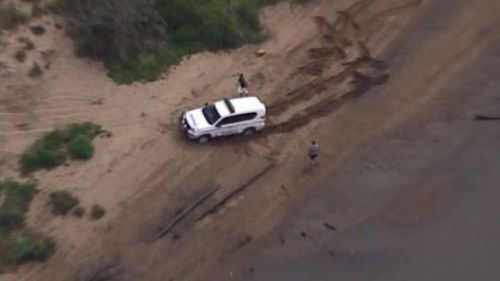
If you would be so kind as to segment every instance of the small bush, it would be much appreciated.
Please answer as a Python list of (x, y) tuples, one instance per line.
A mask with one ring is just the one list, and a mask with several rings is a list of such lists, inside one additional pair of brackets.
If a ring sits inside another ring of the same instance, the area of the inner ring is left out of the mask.
[(80, 135), (84, 135), (90, 137), (88, 138), (94, 139), (97, 135), (101, 133), (102, 129), (101, 126), (91, 122), (84, 122), (82, 123), (76, 123), (68, 125), (63, 131), (65, 141), (66, 140), (70, 140)]
[(20, 25), (24, 23), (28, 20), (28, 16), (22, 12), (16, 9), (14, 5), (12, 5), (4, 4), (0, 3), (0, 29), (13, 29)]
[(91, 159), (94, 153), (94, 148), (92, 144), (92, 140), (87, 136), (83, 135), (79, 135), (69, 143), (68, 151), (73, 159), (79, 159), (86, 160)]
[(74, 208), (72, 213), (75, 217), (82, 218), (85, 213), (85, 208), (80, 206), (79, 206), (75, 208)]
[(35, 78), (40, 77), (43, 73), (43, 71), (39, 65), (35, 62), (32, 67), (28, 74), (31, 78)]
[(20, 163), (22, 174), (28, 174), (37, 170), (44, 169), (51, 169), (63, 164), (67, 158), (66, 154), (61, 150), (59, 145), (56, 144), (52, 145), (45, 140), (42, 139), (37, 141), (22, 155)]
[(17, 50), (15, 54), (15, 57), (18, 62), (24, 62), (26, 58), (26, 54), (24, 50)]
[(21, 37), (22, 38), (18, 38), (18, 42), (24, 44), (24, 49), (29, 51), (35, 49), (35, 45), (34, 44), (29, 38)]
[(101, 132), (101, 126), (90, 122), (71, 124), (59, 130), (59, 128), (47, 133), (26, 150), (21, 157), (20, 164), (21, 172), (26, 175), (38, 170), (45, 169), (51, 169), (63, 164), (70, 158), (81, 159), (90, 159), (94, 151), (91, 141)]
[(45, 28), (43, 26), (39, 25), (34, 25), (36, 26), (30, 26), (30, 29), (33, 34), (38, 35), (43, 35), (45, 32)]
[(33, 261), (42, 261), (48, 258), (55, 250), (55, 243), (50, 239), (45, 238), (41, 236), (25, 230), (15, 238), (15, 260), (17, 264), (22, 263)]
[(50, 204), (52, 207), (52, 211), (55, 215), (59, 215), (64, 216), (72, 209), (79, 204), (79, 199), (68, 192), (64, 191), (58, 191), (50, 194)]
[(33, 261), (44, 261), (51, 255), (54, 253), (56, 247), (54, 242), (50, 239), (26, 229), (10, 233), (0, 233), (0, 251), (3, 255), (0, 255), (0, 272), (4, 271), (10, 267)]
[(97, 220), (101, 219), (105, 214), (106, 212), (104, 208), (100, 205), (98, 204), (94, 204), (91, 209), (91, 213), (90, 214), (92, 219)]
[(26, 183), (22, 184), (9, 180), (0, 181), (0, 273), (11, 266), (37, 260), (44, 260), (54, 252), (55, 248), (55, 244), (51, 240), (24, 228), (25, 215), (36, 192), (35, 185), (31, 183)]
[(100, 133), (101, 138), (111, 138), (113, 136), (112, 132), (106, 130), (102, 130), (101, 135)]
[(29, 205), (36, 192), (34, 184), (30, 183), (21, 184), (10, 180), (0, 182), (0, 232), (21, 228), (24, 224), (25, 214), (28, 211)]

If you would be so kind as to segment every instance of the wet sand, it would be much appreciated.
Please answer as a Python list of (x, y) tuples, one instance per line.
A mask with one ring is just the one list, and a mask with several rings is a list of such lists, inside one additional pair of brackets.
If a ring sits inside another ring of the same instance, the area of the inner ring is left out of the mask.
[[(454, 98), (434, 100), (432, 106), (377, 141), (367, 145), (323, 191), (312, 195), (308, 203), (296, 212), (286, 228), (280, 232), (297, 237), (300, 230), (307, 230), (307, 237), (297, 238), (292, 242), (303, 246), (272, 246), (256, 255), (250, 262), (255, 266), (255, 271), (241, 280), (278, 281), (362, 280), (383, 281), (421, 280), (432, 281), (467, 281), (472, 280), (495, 281), (500, 279), (500, 203), (498, 205), (500, 176), (500, 121), (473, 121), (475, 113), (495, 114), (500, 112), (500, 82), (496, 78), (500, 72), (499, 40), (494, 39), (486, 46), (487, 50), (455, 77), (455, 85), (442, 88)], [(371, 206), (370, 200), (365, 200), (367, 214), (354, 225), (343, 225), (341, 220), (335, 221), (336, 217), (348, 216), (351, 209), (348, 205), (340, 207), (343, 198), (351, 198), (357, 189), (373, 191), (373, 201), (378, 201), (387, 194), (400, 189), (399, 195), (385, 198), (387, 205)], [(321, 222), (328, 219), (330, 224), (338, 226), (336, 233), (320, 227)], [(297, 258), (289, 259), (275, 258), (280, 251), (291, 253)], [(362, 172), (359, 167), (369, 167)], [(268, 266), (258, 267), (259, 262)], [(499, 36), (492, 33), (493, 38)]]
[[(283, 280), (291, 281), (300, 280), (381, 280), (418, 280), (441, 281), (448, 280), (461, 281), (471, 280), (496, 281), (500, 275), (500, 244), (497, 243), (500, 236), (500, 205), (498, 204), (500, 175), (497, 171), (500, 166), (500, 158), (496, 155), (500, 142), (500, 132), (495, 124), (482, 124), (475, 130), (477, 135), (462, 152), (448, 160), (446, 164), (437, 170), (444, 171), (454, 177), (452, 189), (443, 202), (432, 214), (415, 223), (400, 225), (391, 224), (381, 221), (369, 222), (344, 233), (320, 247), (319, 253), (283, 265), (257, 272), (246, 280), (272, 281)], [(342, 250), (350, 249), (348, 255)], [(326, 250), (334, 252), (327, 255)]]

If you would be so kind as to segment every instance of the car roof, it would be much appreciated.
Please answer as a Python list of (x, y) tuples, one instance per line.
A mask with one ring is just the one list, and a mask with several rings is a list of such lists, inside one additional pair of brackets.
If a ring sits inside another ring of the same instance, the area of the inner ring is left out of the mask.
[[(226, 100), (217, 101), (215, 104), (219, 113), (222, 117), (230, 115), (251, 112), (265, 112), (266, 109), (264, 104), (256, 97), (240, 97), (242, 98), (224, 99)], [(234, 112), (231, 112), (229, 108), (227, 108), (233, 106)]]

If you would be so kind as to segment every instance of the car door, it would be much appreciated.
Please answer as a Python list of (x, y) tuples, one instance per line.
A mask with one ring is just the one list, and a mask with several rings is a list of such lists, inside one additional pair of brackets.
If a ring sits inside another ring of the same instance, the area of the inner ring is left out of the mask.
[(236, 134), (240, 133), (246, 128), (244, 124), (250, 122), (248, 121), (254, 119), (257, 114), (255, 113), (247, 113), (245, 114), (241, 114), (227, 117), (223, 119), (216, 125), (218, 129), (217, 130), (218, 136), (222, 136)]
[(217, 126), (216, 132), (216, 136), (221, 136), (230, 135), (236, 133), (237, 131), (238, 116), (236, 115), (234, 116), (229, 116), (224, 118), (217, 123), (216, 128)]

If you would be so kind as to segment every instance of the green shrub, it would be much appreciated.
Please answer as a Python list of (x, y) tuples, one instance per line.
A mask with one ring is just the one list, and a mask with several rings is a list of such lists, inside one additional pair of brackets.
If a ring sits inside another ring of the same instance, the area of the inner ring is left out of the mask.
[(94, 148), (92, 144), (92, 140), (87, 136), (83, 135), (79, 135), (69, 143), (69, 145), (68, 149), (69, 153), (73, 159), (79, 159), (86, 160), (91, 159), (94, 153)]
[(26, 229), (17, 232), (7, 233), (0, 233), (0, 250), (2, 254), (0, 257), (0, 272), (5, 270), (12, 266), (34, 261), (44, 261), (55, 252), (55, 243), (50, 239)]
[(20, 163), (20, 167), (23, 174), (28, 174), (35, 171), (42, 169), (51, 169), (56, 167), (62, 164), (66, 161), (67, 157), (63, 150), (61, 150), (60, 145), (53, 144), (49, 142), (45, 139), (41, 139), (36, 141), (21, 157)]
[(72, 213), (75, 216), (79, 218), (81, 218), (85, 213), (85, 209), (86, 208), (79, 206), (75, 208), (74, 209)]
[(24, 62), (26, 58), (26, 54), (24, 50), (17, 50), (15, 54), (15, 57), (18, 62)]
[(43, 26), (39, 25), (34, 25), (36, 26), (30, 26), (30, 29), (33, 34), (38, 35), (43, 35), (45, 32), (45, 28)]
[(104, 208), (100, 205), (98, 204), (94, 204), (91, 209), (91, 211), (90, 215), (92, 219), (97, 220), (101, 219), (105, 214), (106, 212)]
[(65, 138), (66, 140), (70, 140), (80, 135), (84, 135), (90, 137), (88, 138), (94, 139), (97, 135), (101, 133), (102, 129), (102, 127), (101, 126), (91, 122), (85, 122), (81, 123), (76, 123), (70, 124), (63, 130), (63, 134), (65, 134)]
[(20, 228), (24, 225), (25, 213), (28, 211), (29, 205), (36, 192), (34, 184), (30, 183), (20, 184), (10, 180), (7, 180), (0, 182), (0, 231), (8, 231)]
[(4, 180), (0, 182), (0, 272), (2, 272), (10, 267), (31, 261), (44, 260), (52, 254), (55, 250), (55, 245), (53, 241), (31, 231), (24, 227), (25, 216), (29, 208), (29, 205), (36, 193), (35, 185), (31, 183), (26, 183), (22, 184), (9, 180)]
[(64, 216), (72, 209), (79, 204), (79, 199), (68, 192), (64, 191), (59, 191), (55, 192), (50, 193), (50, 204), (52, 207), (52, 211), (55, 215), (59, 215)]
[(67, 125), (65, 128), (59, 128), (47, 133), (26, 150), (21, 157), (20, 162), (20, 170), (25, 175), (38, 170), (45, 169), (51, 169), (63, 164), (68, 160), (70, 156), (75, 159), (90, 159), (93, 155), (94, 150), (91, 142), (101, 131), (101, 126), (90, 122), (86, 122)]
[(214, 50), (234, 48), (246, 43), (253, 42), (256, 35), (260, 33), (260, 26), (258, 18), (258, 12), (259, 2), (256, 0), (235, 0), (231, 1), (219, 0), (202, 1), (190, 0), (161, 0), (157, 2), (157, 6), (159, 13), (167, 24), (167, 29), (173, 44), (189, 51), (198, 51), (202, 49)]
[(17, 264), (22, 263), (33, 261), (42, 261), (49, 257), (55, 250), (55, 243), (50, 239), (45, 238), (40, 235), (24, 230), (15, 239), (15, 260)]
[(165, 24), (154, 8), (154, 0), (131, 0), (127, 1), (117, 0), (58, 0), (49, 5), (50, 9), (67, 16), (68, 30), (75, 40), (78, 54), (107, 61), (117, 61), (126, 59), (135, 54), (147, 52), (160, 46), (164, 37)]
[(157, 79), (158, 75), (167, 70), (168, 67), (179, 63), (185, 53), (179, 48), (171, 48), (163, 47), (155, 50), (148, 54), (133, 57), (128, 60), (108, 64), (109, 76), (118, 83), (123, 84), (129, 84), (137, 80), (144, 81), (153, 81)]
[(35, 62), (30, 70), (28, 74), (31, 78), (36, 78), (42, 75), (43, 73), (43, 71), (37, 63)]
[(169, 66), (177, 64), (183, 56), (204, 50), (214, 51), (235, 48), (247, 43), (257, 42), (265, 38), (261, 32), (258, 11), (261, 6), (275, 3), (280, 0), (208, 0), (204, 1), (194, 0), (132, 0), (128, 1), (114, 0), (56, 0), (49, 4), (49, 9), (65, 16), (69, 33), (75, 39), (77, 54), (104, 61), (110, 77), (119, 83), (131, 83), (135, 81), (151, 81), (157, 79), (159, 75), (167, 70)]

